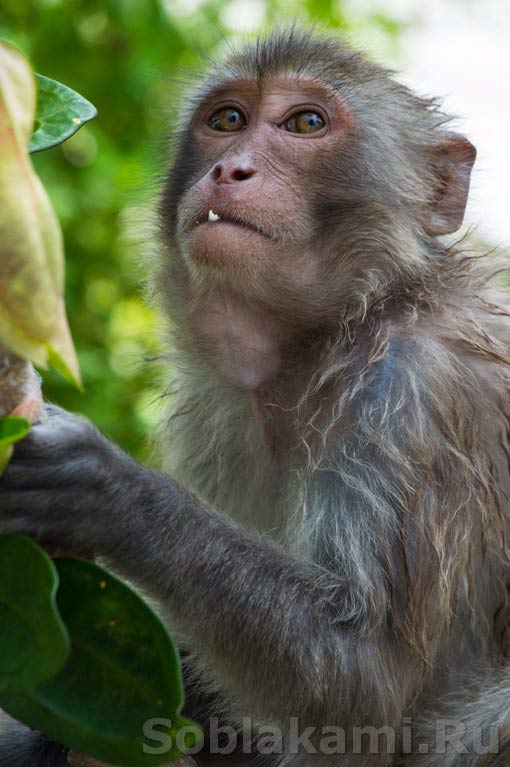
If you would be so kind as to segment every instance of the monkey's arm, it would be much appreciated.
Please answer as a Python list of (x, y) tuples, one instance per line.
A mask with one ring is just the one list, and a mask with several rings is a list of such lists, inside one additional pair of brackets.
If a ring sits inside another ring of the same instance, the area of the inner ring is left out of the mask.
[[(28, 534), (65, 550), (93, 552), (157, 597), (168, 609), (207, 673), (245, 709), (265, 718), (283, 720), (296, 715), (311, 723), (347, 724), (351, 719), (376, 725), (395, 721), (407, 696), (401, 692), (413, 683), (407, 668), (407, 651), (386, 626), (387, 594), (383, 587), (379, 593), (381, 621), (377, 630), (367, 634), (359, 588), (355, 599), (352, 584), (345, 574), (290, 558), (283, 550), (245, 530), (172, 481), (142, 467), (106, 440), (89, 422), (52, 408), (50, 420), (34, 428), (28, 438), (17, 446), (14, 460), (0, 482), (1, 530)], [(368, 578), (379, 577), (374, 562)]]

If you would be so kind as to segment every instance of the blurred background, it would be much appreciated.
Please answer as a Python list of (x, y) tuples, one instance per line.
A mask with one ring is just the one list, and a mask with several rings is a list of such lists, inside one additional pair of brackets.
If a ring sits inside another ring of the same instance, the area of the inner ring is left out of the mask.
[(457, 127), (467, 133), (479, 151), (467, 221), (477, 227), (477, 237), (485, 243), (506, 248), (510, 245), (509, 205), (510, 194), (510, 10), (507, 0), (368, 0), (0, 0), (0, 36), (15, 42), (30, 58), (36, 71), (61, 81), (80, 92), (97, 106), (100, 115), (61, 147), (35, 156), (34, 162), (52, 198), (64, 230), (67, 259), (67, 307), (86, 386), (85, 396), (76, 392), (55, 374), (45, 375), (47, 395), (66, 408), (83, 412), (130, 453), (144, 459), (147, 441), (158, 418), (160, 382), (146, 359), (160, 352), (154, 312), (143, 299), (144, 257), (153, 237), (151, 214), (168, 156), (168, 140), (175, 118), (183, 71), (198, 68), (202, 55), (224, 48), (226, 41), (254, 33), (284, 19), (326, 23), (379, 62), (400, 69), (401, 79), (423, 94), (444, 96), (446, 108), (459, 116)]

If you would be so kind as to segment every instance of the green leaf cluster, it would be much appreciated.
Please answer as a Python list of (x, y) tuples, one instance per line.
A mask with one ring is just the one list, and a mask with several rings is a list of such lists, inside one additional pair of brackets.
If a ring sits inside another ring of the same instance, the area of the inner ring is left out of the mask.
[[(156, 767), (180, 756), (175, 737), (180, 728), (186, 727), (185, 745), (189, 748), (201, 739), (198, 726), (180, 716), (184, 697), (177, 652), (169, 635), (157, 616), (132, 589), (99, 566), (80, 559), (58, 558), (53, 561), (30, 539), (20, 536), (2, 536), (0, 542), (0, 706), (13, 716), (71, 748), (112, 764), (134, 767)], [(173, 748), (163, 755), (144, 753), (143, 725), (152, 718), (168, 720), (167, 734), (172, 737)]]

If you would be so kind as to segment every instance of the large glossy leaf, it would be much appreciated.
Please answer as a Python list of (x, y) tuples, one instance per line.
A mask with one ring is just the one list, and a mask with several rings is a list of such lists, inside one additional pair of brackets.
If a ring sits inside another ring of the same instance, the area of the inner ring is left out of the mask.
[(151, 767), (164, 764), (180, 755), (176, 747), (161, 756), (144, 752), (144, 723), (153, 718), (168, 720), (170, 726), (159, 730), (174, 735), (181, 726), (191, 727), (186, 745), (189, 749), (200, 737), (199, 729), (179, 715), (183, 700), (183, 690), (177, 653), (170, 637), (159, 619), (134, 591), (100, 567), (82, 560), (65, 558), (55, 560), (61, 582), (58, 594), (58, 606), (70, 634), (72, 650), (68, 662), (58, 674), (31, 693), (0, 697), (0, 702), (10, 714), (74, 750), (114, 764), (132, 767)]
[(36, 74), (37, 90), (37, 106), (35, 122), (35, 129), (29, 144), (29, 151), (33, 153), (45, 150), (62, 143), (76, 132), (84, 124), (94, 118), (97, 114), (96, 108), (87, 100), (70, 88), (55, 80)]
[(6, 417), (0, 420), (0, 477), (13, 454), (13, 445), (18, 441), (24, 438), (30, 430), (30, 423), (26, 418)]
[(31, 540), (22, 536), (0, 536), (0, 699), (10, 691), (29, 690), (56, 674), (66, 662), (70, 649), (68, 634), (57, 610), (55, 601), (58, 579), (55, 567), (47, 554)]

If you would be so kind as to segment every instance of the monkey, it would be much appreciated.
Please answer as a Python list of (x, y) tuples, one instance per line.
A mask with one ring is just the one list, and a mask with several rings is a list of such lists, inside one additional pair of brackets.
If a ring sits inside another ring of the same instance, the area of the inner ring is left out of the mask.
[[(270, 763), (300, 766), (491, 767), (510, 763), (509, 581), (510, 399), (510, 318), (507, 295), (496, 279), (499, 266), (454, 236), (463, 222), (476, 150), (467, 138), (454, 131), (438, 100), (418, 96), (387, 71), (329, 33), (290, 26), (246, 42), (213, 66), (187, 94), (177, 129), (172, 164), (162, 188), (158, 210), (162, 242), (151, 278), (152, 296), (161, 309), (168, 345), (166, 376), (173, 381), (158, 440), (161, 469), (147, 469), (110, 442), (87, 420), (48, 405), (48, 418), (19, 443), (0, 483), (0, 532), (25, 534), (78, 555), (91, 552), (154, 599), (187, 656), (194, 694), (203, 693), (236, 727), (248, 715), (259, 734), (272, 725), (283, 734), (283, 746)], [(23, 755), (27, 741), (2, 739), (3, 767), (35, 765)], [(437, 721), (455, 723), (455, 736), (437, 744)], [(343, 732), (344, 747), (325, 748), (322, 735)], [(289, 746), (295, 721), (308, 740)], [(362, 731), (388, 736), (368, 742)], [(497, 744), (485, 742), (496, 726)]]

